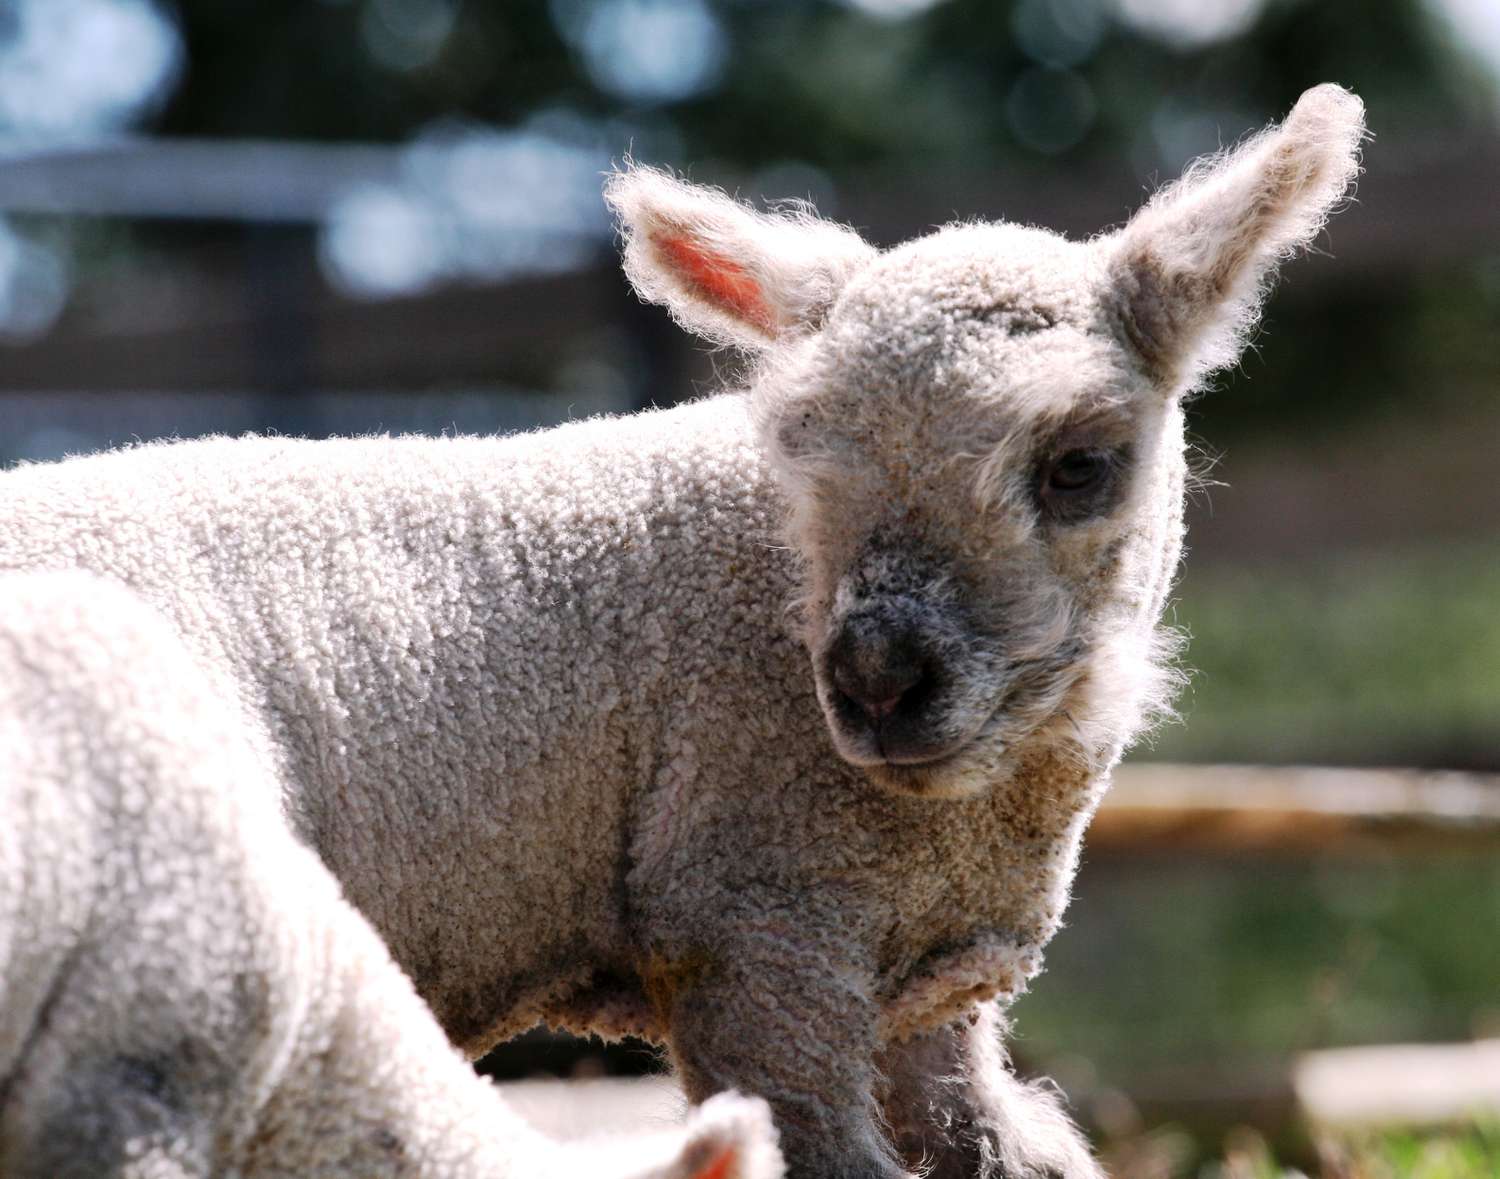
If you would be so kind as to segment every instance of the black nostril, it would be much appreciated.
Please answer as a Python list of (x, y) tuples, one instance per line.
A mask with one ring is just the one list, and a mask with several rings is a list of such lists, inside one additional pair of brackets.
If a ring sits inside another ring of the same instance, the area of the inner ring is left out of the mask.
[(851, 643), (841, 642), (835, 644), (829, 655), (829, 669), (832, 685), (851, 705), (873, 722), (878, 722), (896, 713), (903, 703), (913, 699), (928, 678), (926, 668), (915, 659), (899, 657), (889, 650), (879, 653), (884, 657), (874, 658)]

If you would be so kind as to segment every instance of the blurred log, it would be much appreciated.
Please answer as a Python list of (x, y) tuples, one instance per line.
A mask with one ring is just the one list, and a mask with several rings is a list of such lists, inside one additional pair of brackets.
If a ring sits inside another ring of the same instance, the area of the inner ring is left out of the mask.
[(1333, 1129), (1437, 1126), (1500, 1116), (1500, 1039), (1441, 1045), (1401, 1045), (1331, 1049), (1307, 1053), (1295, 1063), (1292, 1084), (1304, 1115), (1315, 1127)]
[(1500, 850), (1500, 776), (1390, 769), (1175, 765), (1140, 763), (1121, 767), (1087, 837), (1090, 852), (1194, 851), (1212, 854), (1336, 852), (1358, 852), (1372, 848), (1410, 850), (1461, 848)]

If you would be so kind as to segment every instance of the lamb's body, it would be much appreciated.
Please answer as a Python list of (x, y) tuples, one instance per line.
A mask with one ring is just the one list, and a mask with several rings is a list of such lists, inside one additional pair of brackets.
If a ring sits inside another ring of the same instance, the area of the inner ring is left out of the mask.
[[(833, 752), (786, 613), (797, 571), (776, 530), (785, 508), (752, 436), (744, 399), (731, 394), (677, 409), (506, 439), (221, 440), (145, 447), (14, 472), (0, 482), (0, 568), (80, 567), (125, 583), (171, 619), (239, 707), (293, 825), (382, 935), (455, 1040), (473, 1054), (551, 1014), (575, 1027), (665, 1035), (643, 987), (659, 1002), (677, 969), (716, 953), (714, 921), (734, 922), (748, 892), (787, 894), (812, 911), (823, 906), (879, 982), (876, 994), (905, 1028), (943, 997), (931, 986), (908, 993), (917, 964), (984, 942), (992, 959), (957, 984), (966, 1007), (983, 980), (1013, 987), (1056, 921), (1066, 884), (1069, 840), (1092, 796), (1028, 781), (1023, 791), (1046, 799), (1020, 808), (1009, 794), (946, 807), (876, 792)], [(952, 839), (956, 820), (973, 838)]]
[[(699, 1097), (731, 1084), (774, 1095), (802, 1085), (811, 1028), (838, 1025), (850, 1051), (820, 1060), (860, 1120), (878, 1036), (942, 1022), (989, 995), (1019, 989), (1062, 908), (1076, 835), (1093, 798), (1083, 774), (946, 807), (876, 792), (832, 751), (786, 611), (797, 571), (776, 530), (784, 505), (753, 438), (743, 397), (724, 396), (678, 409), (507, 439), (220, 440), (144, 447), (12, 472), (0, 481), (0, 568), (81, 568), (125, 584), (172, 621), (250, 733), (263, 784), (280, 783), (285, 816), (380, 933), (453, 1039), (472, 1055), (544, 1017), (577, 1030), (673, 1039)], [(670, 1013), (679, 992), (712, 980), (738, 1022), (693, 1036)], [(721, 1070), (715, 1036), (753, 1022), (774, 1030), (754, 1073)]]
[(1271, 265), (1314, 232), (1351, 177), (1361, 125), (1358, 100), (1327, 86), (1307, 95), (1287, 123), (1158, 198), (1119, 233), (1081, 244), (1018, 226), (954, 226), (884, 254), (827, 222), (764, 216), (649, 171), (622, 174), (608, 192), (627, 230), (626, 267), (639, 289), (706, 334), (762, 354), (745, 394), (505, 440), (222, 440), (134, 449), (0, 476), (0, 569), (80, 568), (122, 583), (164, 615), (235, 713), (283, 816), (383, 937), (451, 1037), (472, 1054), (540, 1019), (609, 1035), (632, 1031), (667, 1042), (693, 1098), (734, 1086), (770, 1099), (796, 1179), (892, 1176), (932, 1155), (943, 1178), (1098, 1174), (1051, 1098), (1018, 1085), (1003, 1068), (995, 1007), (1033, 975), (1063, 909), (1082, 831), (1123, 748), (1161, 693), (1159, 618), (1179, 553), (1183, 482), (1182, 393), (1230, 354)]

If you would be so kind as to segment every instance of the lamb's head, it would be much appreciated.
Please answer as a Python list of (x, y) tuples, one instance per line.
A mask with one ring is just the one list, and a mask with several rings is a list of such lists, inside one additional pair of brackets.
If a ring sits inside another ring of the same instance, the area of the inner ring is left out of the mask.
[(1021, 760), (1051, 745), (1102, 769), (1167, 697), (1160, 616), (1179, 556), (1185, 462), (1181, 399), (1205, 374), (1235, 359), (1275, 263), (1311, 239), (1354, 175), (1363, 127), (1360, 101), (1332, 85), (1306, 93), (1285, 123), (1193, 168), (1119, 230), (1084, 243), (1005, 223), (952, 226), (884, 253), (802, 210), (763, 216), (720, 195), (638, 168), (614, 176), (609, 193), (626, 233), (626, 268), (643, 297), (666, 303), (687, 327), (757, 356), (750, 392), (766, 448), (789, 503), (788, 535), (805, 568), (799, 613), (820, 701), (837, 751), (886, 788), (931, 796), (971, 796), (1006, 780)]

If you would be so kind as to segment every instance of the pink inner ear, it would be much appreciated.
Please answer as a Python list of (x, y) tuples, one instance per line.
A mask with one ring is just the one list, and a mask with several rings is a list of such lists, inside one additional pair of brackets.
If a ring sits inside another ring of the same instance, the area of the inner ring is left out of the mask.
[(735, 1151), (733, 1147), (726, 1147), (704, 1166), (695, 1173), (694, 1179), (726, 1179), (735, 1160)]
[(750, 324), (768, 335), (774, 334), (775, 318), (755, 279), (740, 265), (719, 254), (704, 249), (698, 241), (686, 234), (659, 231), (651, 235), (651, 240), (667, 257), (685, 283), (727, 313)]

